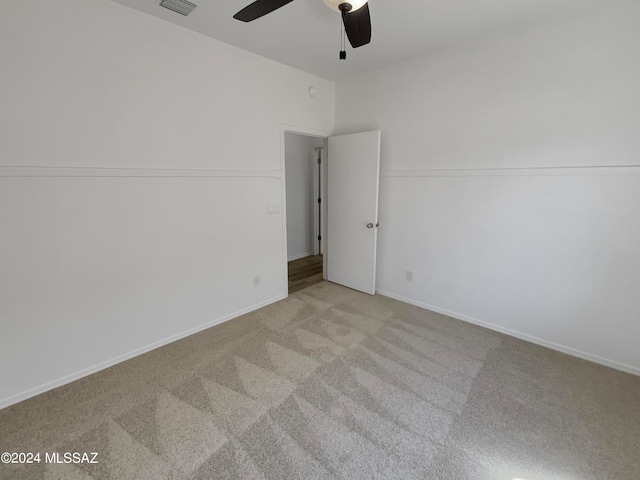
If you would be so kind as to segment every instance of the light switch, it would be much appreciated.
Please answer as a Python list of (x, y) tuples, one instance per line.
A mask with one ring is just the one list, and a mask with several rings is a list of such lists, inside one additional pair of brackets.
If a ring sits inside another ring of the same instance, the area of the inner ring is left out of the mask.
[(270, 214), (280, 214), (281, 210), (281, 205), (278, 203), (268, 203), (267, 206), (267, 213)]

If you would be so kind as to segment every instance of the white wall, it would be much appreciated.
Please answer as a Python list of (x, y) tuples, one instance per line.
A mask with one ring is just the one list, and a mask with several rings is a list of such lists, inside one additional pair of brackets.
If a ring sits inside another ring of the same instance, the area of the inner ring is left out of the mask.
[[(105, 0), (32, 1), (11, 1), (4, 5), (0, 23), (0, 374), (0, 408), (169, 341), (286, 296), (283, 216), (266, 214), (268, 203), (285, 203), (281, 170), (281, 132), (283, 123), (330, 134), (334, 121), (334, 84)], [(308, 86), (315, 85), (319, 95), (312, 99), (307, 96)], [(253, 287), (253, 275), (261, 275), (261, 286)]]
[[(607, 8), (460, 45), (442, 52), (336, 84), (336, 129), (338, 133), (382, 129), (382, 167), (377, 289), (383, 293), (640, 375), (640, 233), (640, 61), (640, 2), (612, 2)], [(406, 281), (406, 270), (414, 271), (413, 282)]]
[(314, 249), (313, 240), (313, 226), (314, 214), (313, 209), (317, 204), (313, 202), (314, 190), (314, 171), (317, 167), (316, 158), (313, 146), (322, 142), (322, 139), (290, 133), (285, 133), (285, 140), (286, 204), (287, 240), (287, 253), (289, 261), (313, 254)]

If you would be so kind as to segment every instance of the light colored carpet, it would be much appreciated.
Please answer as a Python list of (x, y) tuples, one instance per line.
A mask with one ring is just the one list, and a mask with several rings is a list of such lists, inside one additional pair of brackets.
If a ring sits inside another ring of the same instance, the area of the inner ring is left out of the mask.
[(324, 281), (301, 291), (280, 302), (136, 358), (86, 378), (0, 411), (0, 451), (61, 452), (99, 452), (98, 464), (68, 465), (62, 464), (0, 465), (1, 479), (284, 479), (288, 478), (553, 480), (640, 479), (640, 379), (380, 296), (371, 297)]

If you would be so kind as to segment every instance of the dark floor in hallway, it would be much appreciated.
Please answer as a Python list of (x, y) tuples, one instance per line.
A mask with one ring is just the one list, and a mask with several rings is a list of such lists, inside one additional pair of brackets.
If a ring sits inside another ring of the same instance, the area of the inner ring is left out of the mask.
[(323, 263), (323, 255), (312, 255), (288, 262), (288, 289), (289, 293), (293, 293), (309, 286), (313, 285), (322, 281)]

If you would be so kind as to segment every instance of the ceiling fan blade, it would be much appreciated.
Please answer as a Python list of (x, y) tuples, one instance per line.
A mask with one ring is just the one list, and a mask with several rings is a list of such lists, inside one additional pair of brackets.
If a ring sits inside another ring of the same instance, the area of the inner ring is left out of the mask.
[(245, 22), (249, 22), (261, 17), (276, 10), (294, 0), (257, 0), (235, 14), (233, 18)]
[(347, 36), (353, 48), (357, 48), (369, 43), (371, 40), (371, 23), (368, 3), (352, 13), (343, 14), (342, 18)]

